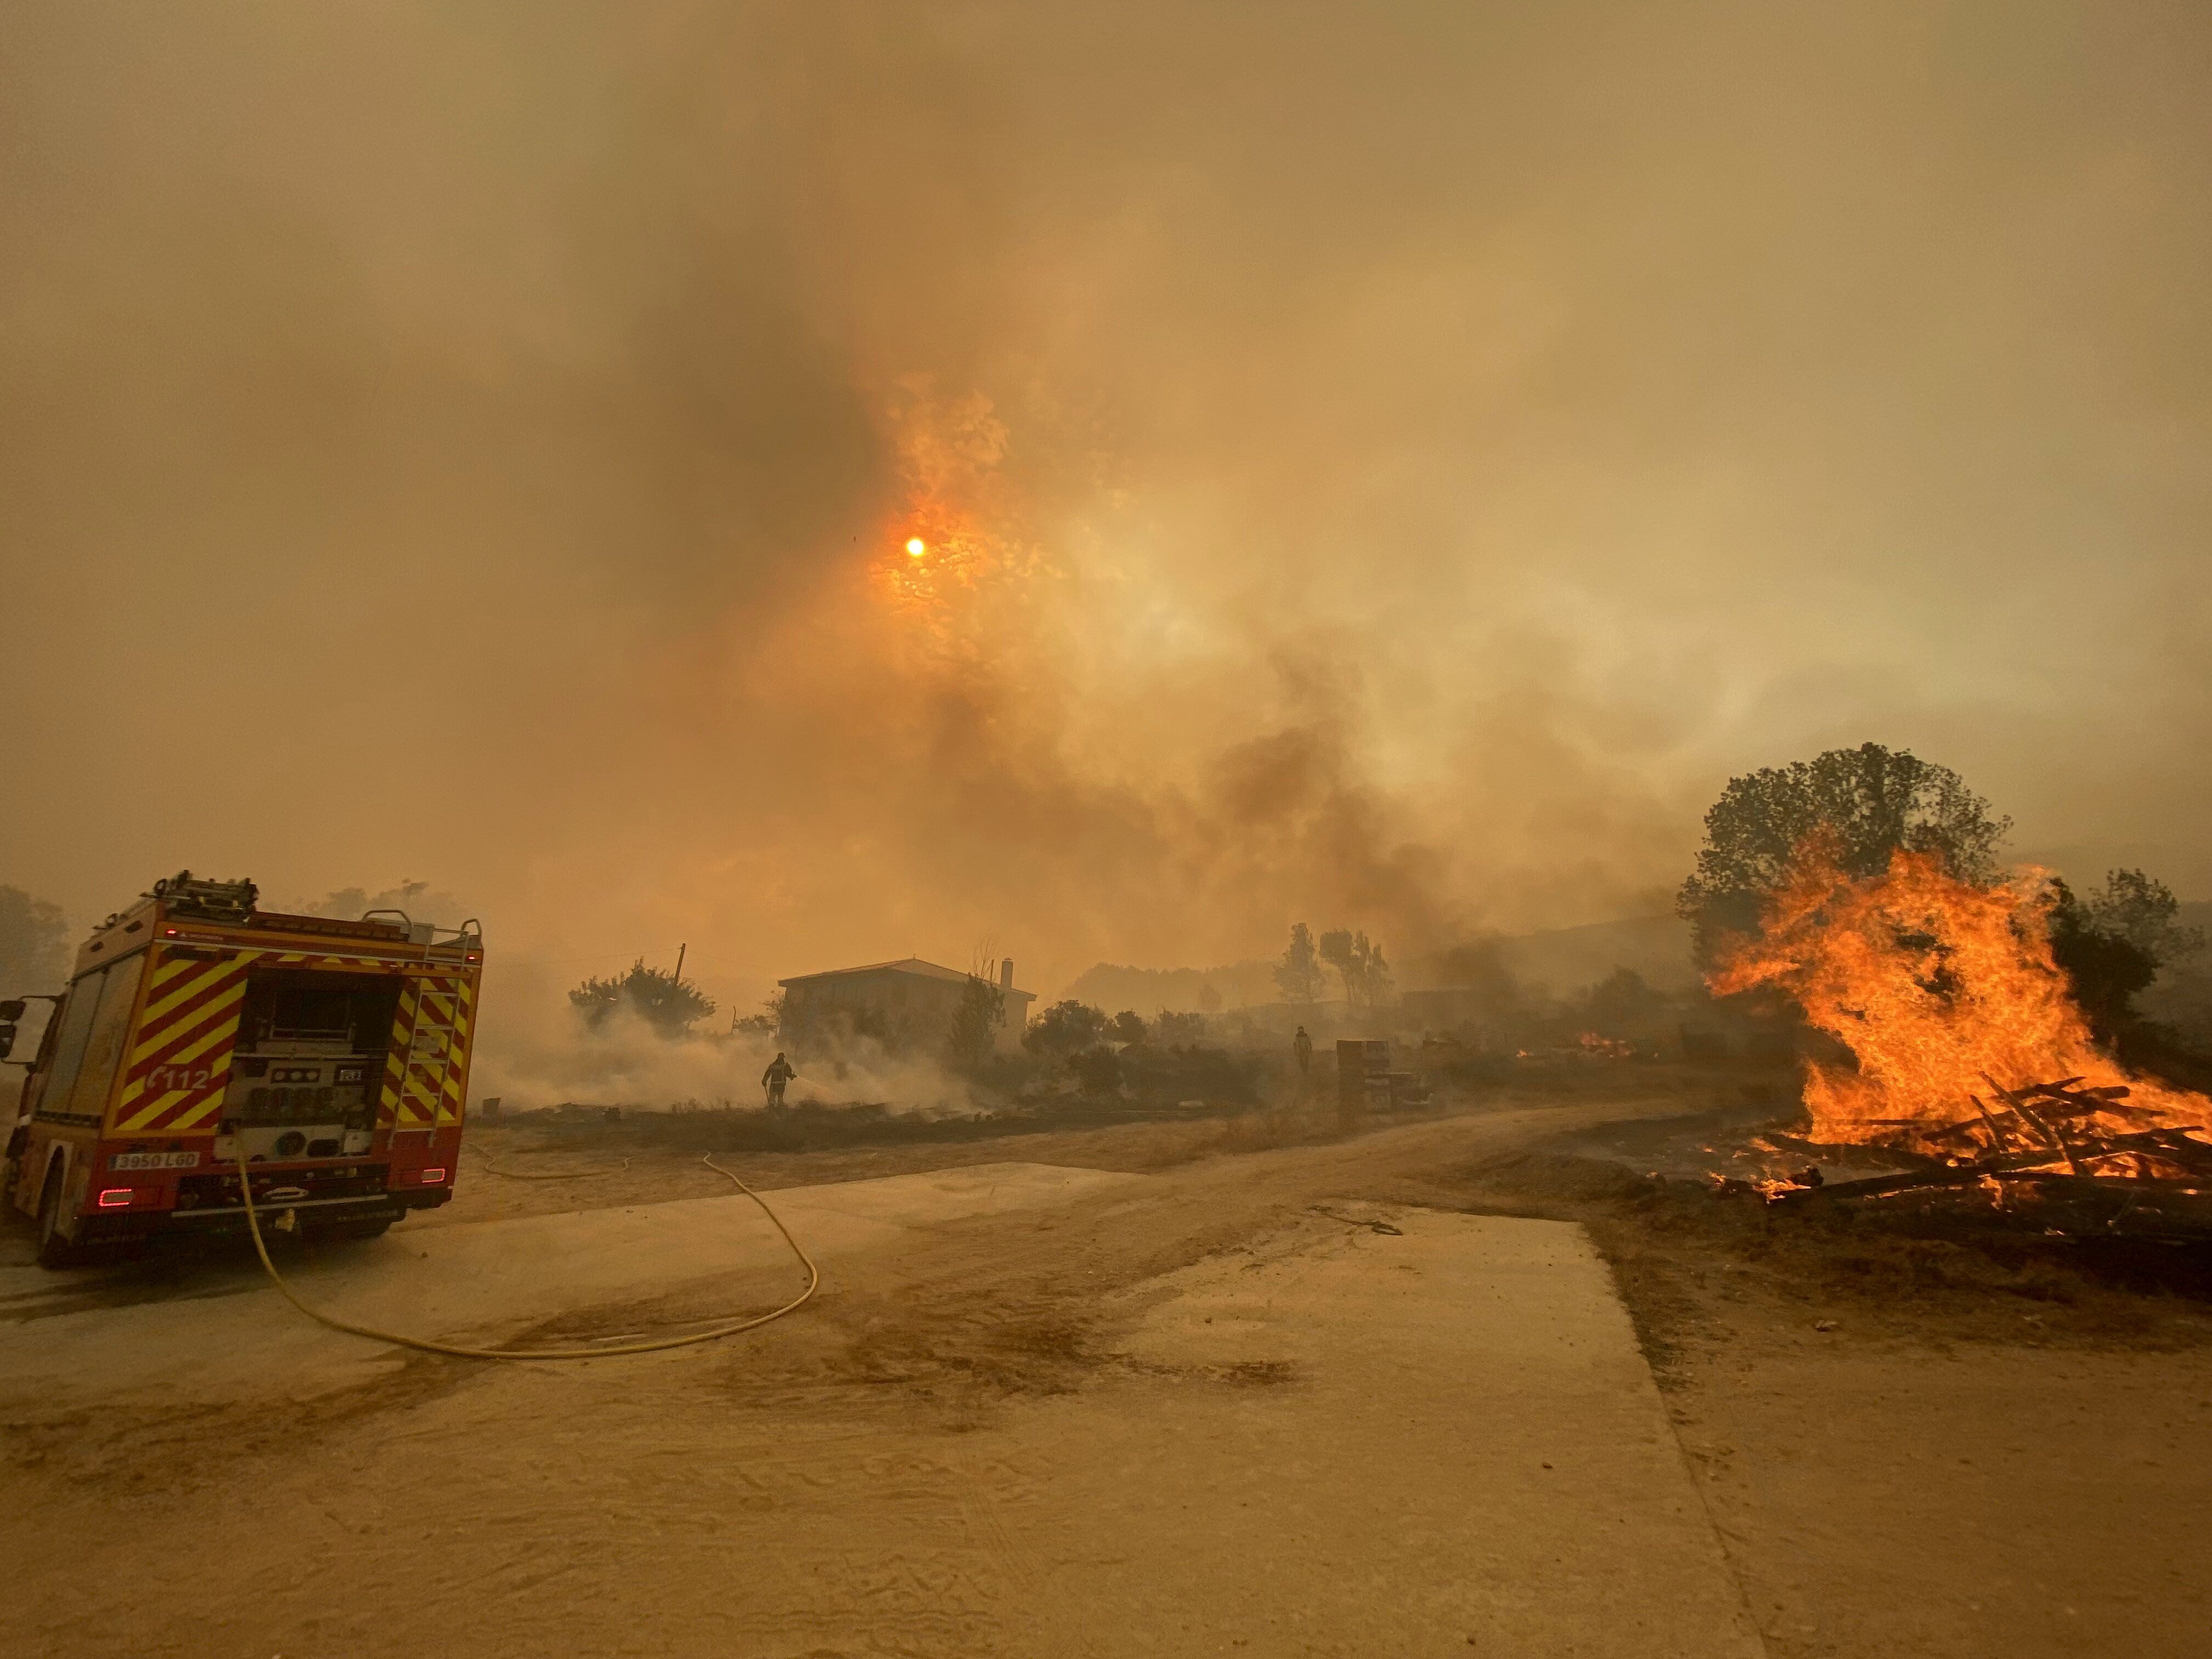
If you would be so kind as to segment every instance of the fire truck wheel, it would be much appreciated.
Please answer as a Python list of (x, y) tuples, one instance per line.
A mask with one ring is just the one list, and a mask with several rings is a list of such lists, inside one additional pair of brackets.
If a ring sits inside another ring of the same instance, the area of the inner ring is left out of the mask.
[(49, 1269), (79, 1266), (90, 1258), (87, 1251), (62, 1235), (60, 1229), (63, 1185), (61, 1166), (57, 1163), (49, 1171), (41, 1194), (38, 1223), (40, 1265)]

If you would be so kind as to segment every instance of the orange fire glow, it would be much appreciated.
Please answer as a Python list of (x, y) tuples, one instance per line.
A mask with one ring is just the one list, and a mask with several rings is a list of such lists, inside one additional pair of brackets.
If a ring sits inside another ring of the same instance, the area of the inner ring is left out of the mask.
[(1024, 632), (1018, 616), (1042, 564), (1042, 550), (1028, 530), (1022, 491), (1003, 469), (1010, 442), (1007, 427), (984, 394), (946, 394), (922, 378), (902, 381), (884, 411), (897, 449), (902, 487), (898, 504), (881, 522), (865, 575), (886, 615), (898, 623), (903, 647), (944, 665), (1004, 658), (1009, 635)]
[[(2008, 1121), (2056, 1137), (2076, 1130), (2104, 1136), (2212, 1123), (2212, 1099), (2131, 1078), (2098, 1048), (2050, 949), (2047, 884), (2033, 871), (2010, 884), (1984, 887), (1950, 877), (1935, 854), (1899, 851), (1881, 875), (1855, 879), (1818, 846), (1800, 849), (1796, 875), (1770, 905), (1761, 936), (1746, 940), (1710, 981), (1717, 994), (1772, 985), (1795, 998), (1813, 1025), (1840, 1040), (1856, 1057), (1856, 1068), (1808, 1062), (1803, 1091), (1815, 1142), (1889, 1143), (1950, 1158), (1972, 1156), (2005, 1140), (1997, 1126)], [(2050, 1110), (2017, 1109), (2001, 1092), (2063, 1079), (2080, 1095), (2117, 1091), (2092, 1111), (2067, 1106), (2068, 1121), (2044, 1129)]]

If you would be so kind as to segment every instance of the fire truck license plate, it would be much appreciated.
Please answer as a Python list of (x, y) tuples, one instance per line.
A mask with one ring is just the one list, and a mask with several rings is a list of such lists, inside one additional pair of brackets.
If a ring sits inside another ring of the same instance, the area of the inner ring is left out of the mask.
[(114, 1155), (110, 1161), (110, 1169), (116, 1171), (194, 1168), (198, 1166), (201, 1155), (197, 1150), (179, 1152), (128, 1153)]

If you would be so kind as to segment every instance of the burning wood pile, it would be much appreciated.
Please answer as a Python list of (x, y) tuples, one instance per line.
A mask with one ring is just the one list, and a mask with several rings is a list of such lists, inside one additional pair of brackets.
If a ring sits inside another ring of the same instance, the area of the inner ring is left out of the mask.
[[(1953, 878), (1933, 855), (1900, 851), (1881, 875), (1855, 878), (1818, 855), (1800, 855), (1798, 873), (1771, 905), (1761, 934), (1743, 943), (1711, 981), (1722, 994), (1770, 987), (1789, 994), (1811, 1024), (1850, 1049), (1850, 1064), (1808, 1062), (1802, 1096), (1811, 1122), (1804, 1135), (1771, 1137), (1771, 1150), (1817, 1160), (1800, 1174), (1741, 1184), (1780, 1203), (1925, 1197), (2021, 1208), (2057, 1230), (2148, 1231), (2212, 1238), (2212, 1098), (2130, 1076), (2097, 1047), (2050, 948), (2048, 886), (2033, 872), (1989, 888)], [(1819, 1160), (1885, 1166), (1882, 1174), (1840, 1182), (1825, 1179)]]

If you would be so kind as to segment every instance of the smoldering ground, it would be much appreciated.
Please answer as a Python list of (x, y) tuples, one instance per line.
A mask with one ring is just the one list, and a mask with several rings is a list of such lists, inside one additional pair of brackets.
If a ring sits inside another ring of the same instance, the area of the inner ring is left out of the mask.
[(37, 3), (1, 18), (0, 485), (9, 604), (35, 622), (0, 659), (26, 811), (7, 826), (10, 879), (89, 917), (176, 865), (252, 872), (275, 891), (426, 874), (478, 899), (496, 955), (690, 939), (724, 1001), (750, 1005), (777, 975), (912, 953), (957, 963), (988, 933), (1048, 993), (1093, 960), (1233, 961), (1325, 915), (1417, 951), (1467, 933), (1661, 908), (1722, 777), (1869, 735), (1952, 763), (2020, 817), (2025, 844), (2156, 866), (2188, 890), (2212, 880), (2185, 829), (2206, 807), (2202, 629), (2206, 236), (2205, 19), (2157, 5), (1561, 7), (514, 6), (277, 10), (210, 2), (127, 16)]

